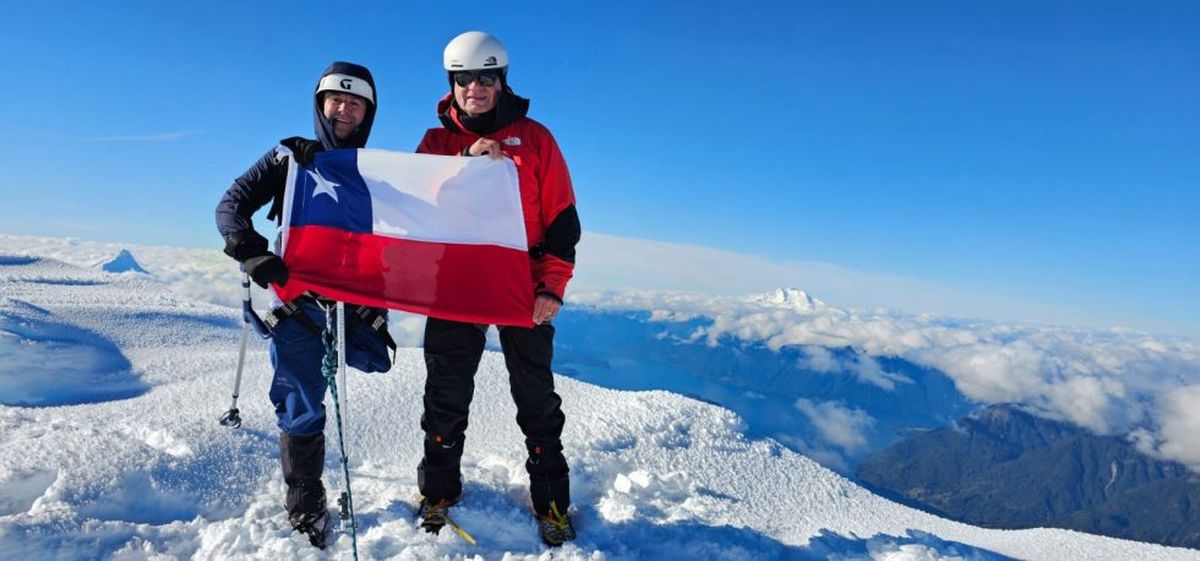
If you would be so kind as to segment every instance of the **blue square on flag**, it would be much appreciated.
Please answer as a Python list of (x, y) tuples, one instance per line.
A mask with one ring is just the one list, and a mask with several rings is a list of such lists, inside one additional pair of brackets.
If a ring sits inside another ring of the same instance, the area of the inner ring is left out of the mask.
[(363, 178), (357, 171), (357, 150), (341, 149), (316, 153), (311, 167), (297, 167), (295, 192), (290, 223), (294, 226), (327, 226), (354, 233), (370, 233), (373, 220), (371, 198)]

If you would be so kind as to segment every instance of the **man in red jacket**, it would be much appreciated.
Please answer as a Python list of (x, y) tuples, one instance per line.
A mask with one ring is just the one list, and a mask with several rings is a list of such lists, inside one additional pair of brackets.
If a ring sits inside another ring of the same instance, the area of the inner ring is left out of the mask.
[[(511, 158), (517, 167), (532, 268), (531, 290), (536, 294), (532, 315), (534, 328), (499, 326), (499, 336), (510, 378), (511, 391), (518, 410), (517, 421), (526, 438), (531, 498), (544, 542), (555, 547), (576, 536), (566, 512), (570, 504), (568, 468), (560, 438), (565, 419), (550, 370), (555, 329), (550, 323), (562, 305), (566, 285), (572, 276), (580, 227), (568, 170), (553, 135), (542, 125), (526, 116), (529, 101), (514, 94), (507, 82), (508, 53), (496, 38), (476, 30), (455, 37), (445, 48), (444, 61), (452, 91), (439, 102), (438, 111), (443, 127), (428, 130), (416, 151), (420, 153)], [(424, 457), (418, 468), (418, 482), (422, 495), (421, 522), (426, 531), (437, 532), (446, 522), (447, 508), (457, 501), (462, 491), (460, 466), (474, 378), (485, 344), (486, 326), (429, 318), (425, 328), (424, 351), (428, 372), (421, 425), (425, 432)]]

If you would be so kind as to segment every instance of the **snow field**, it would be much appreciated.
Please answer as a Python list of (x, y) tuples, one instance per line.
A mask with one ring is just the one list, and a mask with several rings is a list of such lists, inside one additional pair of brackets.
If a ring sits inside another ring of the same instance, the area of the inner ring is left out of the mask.
[[(347, 398), (348, 445), (360, 529), (359, 550), (361, 559), (633, 560), (638, 559), (876, 559), (901, 560), (996, 559), (1200, 559), (1200, 552), (1142, 544), (1060, 530), (993, 531), (951, 522), (883, 500), (775, 441), (747, 439), (741, 419), (725, 409), (667, 392), (617, 392), (563, 377), (557, 379), (568, 421), (563, 439), (572, 470), (574, 516), (580, 539), (553, 552), (540, 544), (529, 512), (522, 437), (517, 427), (502, 356), (486, 352), (478, 376), (464, 456), (465, 495), (453, 516), (480, 541), (474, 547), (447, 530), (436, 536), (422, 532), (412, 521), (417, 499), (415, 468), (421, 453), (420, 415), (424, 370), (420, 349), (400, 349), (393, 370), (379, 375), (351, 372)], [(349, 559), (350, 536), (341, 533), (324, 553), (293, 534), (284, 517), (274, 414), (266, 396), (271, 374), (264, 342), (255, 339), (248, 354), (240, 406), (245, 424), (235, 431), (217, 425), (216, 418), (228, 408), (240, 336), (240, 321), (234, 309), (182, 301), (158, 281), (129, 274), (109, 275), (52, 261), (0, 258), (0, 355), (23, 358), (0, 363), (0, 380), (51, 379), (78, 348), (106, 348), (129, 365), (123, 369), (84, 369), (91, 377), (68, 386), (33, 383), (27, 391), (68, 397), (69, 404), (34, 407), (0, 404), (0, 559)], [(333, 497), (343, 487), (332, 418), (327, 427), (326, 481)], [(138, 380), (144, 388), (132, 397), (90, 392), (110, 378)]]

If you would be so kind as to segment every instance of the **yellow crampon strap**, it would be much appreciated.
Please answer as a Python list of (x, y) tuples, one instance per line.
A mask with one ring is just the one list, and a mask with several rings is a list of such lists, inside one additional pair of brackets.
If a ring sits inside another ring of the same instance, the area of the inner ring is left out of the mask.
[(477, 545), (476, 540), (467, 532), (453, 520), (447, 512), (445, 515), (447, 522), (453, 530), (465, 540), (473, 545)]
[(567, 518), (561, 514), (558, 509), (555, 501), (550, 501), (550, 507), (552, 512), (552, 516), (547, 518), (549, 521), (562, 531), (567, 528)]

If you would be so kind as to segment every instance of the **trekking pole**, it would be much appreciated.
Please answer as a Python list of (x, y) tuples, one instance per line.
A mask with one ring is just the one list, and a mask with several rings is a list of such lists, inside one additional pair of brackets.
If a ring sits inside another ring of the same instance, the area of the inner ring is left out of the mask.
[(242, 421), (237, 405), (244, 368), (246, 352), (248, 346), (249, 334), (252, 328), (265, 339), (270, 337), (269, 332), (252, 308), (249, 275), (243, 272), (242, 285), (244, 293), (243, 300), (243, 327), (237, 368), (230, 409), (219, 418), (219, 424), (235, 429), (241, 427)]
[(325, 308), (326, 314), (326, 327), (322, 334), (326, 352), (322, 364), (322, 373), (326, 380), (333, 401), (340, 451), (340, 457), (346, 489), (338, 499), (342, 518), (349, 520), (351, 530), (353, 559), (357, 561), (357, 527), (353, 504), (343, 426), (343, 418), (336, 377), (339, 370), (342, 374), (344, 383), (345, 370), (346, 366), (344, 350), (344, 306), (340, 301), (336, 307), (342, 317), (338, 320), (337, 341), (333, 341), (335, 334), (330, 328), (335, 307)]

